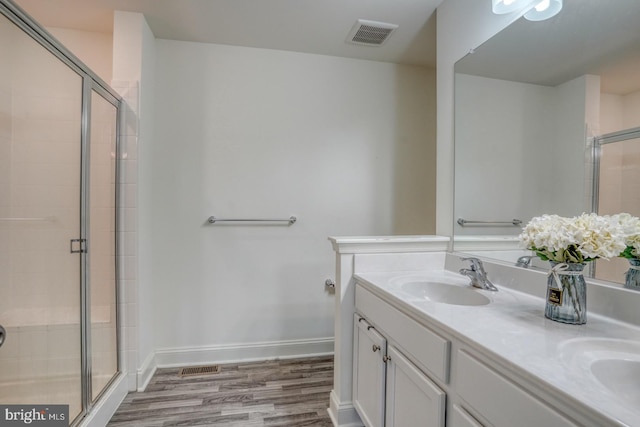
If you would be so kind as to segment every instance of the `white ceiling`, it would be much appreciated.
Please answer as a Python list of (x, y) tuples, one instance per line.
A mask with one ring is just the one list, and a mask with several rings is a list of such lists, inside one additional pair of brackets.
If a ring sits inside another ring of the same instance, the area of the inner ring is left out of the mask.
[(520, 19), (476, 49), (475, 53), (464, 58), (455, 65), (458, 72), (494, 78), (554, 86), (585, 74), (601, 75), (601, 87), (603, 92), (624, 95), (640, 90), (640, 0), (618, 0), (614, 1), (592, 0), (564, 1), (564, 8), (557, 16), (546, 21), (534, 22)]
[[(444, 0), (13, 0), (44, 26), (76, 29), (108, 33), (112, 32), (114, 10), (130, 11), (143, 13), (156, 38), (224, 44), (283, 50), (424, 66), (435, 67), (436, 36), (435, 9)], [(379, 47), (359, 46), (345, 43), (345, 38), (358, 18), (400, 25), (385, 44)]]

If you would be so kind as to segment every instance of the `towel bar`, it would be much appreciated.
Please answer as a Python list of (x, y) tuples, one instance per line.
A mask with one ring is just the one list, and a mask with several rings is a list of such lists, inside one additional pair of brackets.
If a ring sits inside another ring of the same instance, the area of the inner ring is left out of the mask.
[(284, 219), (262, 219), (256, 218), (252, 219), (236, 218), (217, 218), (214, 216), (210, 216), (207, 221), (212, 224), (219, 222), (285, 222), (290, 225), (294, 224), (298, 219), (294, 216)]

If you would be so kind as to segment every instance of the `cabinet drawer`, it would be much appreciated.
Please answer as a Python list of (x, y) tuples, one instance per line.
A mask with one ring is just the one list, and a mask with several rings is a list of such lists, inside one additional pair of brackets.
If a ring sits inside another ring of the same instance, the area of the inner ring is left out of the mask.
[(543, 426), (566, 427), (578, 427), (555, 410), (481, 362), (462, 349), (458, 352), (456, 377), (458, 395), (495, 427), (512, 427), (516, 425), (520, 427), (538, 427)]
[(426, 327), (418, 323), (359, 285), (356, 286), (356, 309), (384, 331), (388, 337), (392, 337), (395, 342), (402, 350), (405, 355), (423, 371), (431, 374), (436, 378), (446, 383), (448, 382), (449, 368), (450, 342)]

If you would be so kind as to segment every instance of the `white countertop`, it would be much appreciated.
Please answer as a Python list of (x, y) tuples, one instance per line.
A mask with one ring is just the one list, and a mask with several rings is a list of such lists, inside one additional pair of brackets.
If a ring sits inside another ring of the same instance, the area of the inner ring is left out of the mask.
[[(567, 325), (544, 318), (544, 300), (494, 284), (499, 288), (499, 292), (475, 290), (487, 296), (492, 301), (486, 306), (463, 306), (431, 302), (411, 295), (401, 290), (401, 283), (412, 278), (443, 281), (461, 286), (468, 286), (468, 279), (450, 271), (440, 270), (436, 271), (417, 271), (361, 273), (355, 275), (358, 283), (407, 312), (413, 317), (441, 328), (445, 332), (484, 353), (490, 355), (522, 376), (545, 387), (550, 387), (611, 420), (611, 425), (630, 426), (640, 426), (640, 402), (633, 404), (610, 391), (598, 381), (588, 368), (590, 358), (583, 352), (585, 340), (603, 340), (603, 345), (598, 354), (591, 352), (593, 357), (607, 357), (607, 344), (615, 340), (633, 341), (640, 348), (640, 328), (589, 313), (586, 325)], [(640, 361), (640, 351), (629, 356)]]

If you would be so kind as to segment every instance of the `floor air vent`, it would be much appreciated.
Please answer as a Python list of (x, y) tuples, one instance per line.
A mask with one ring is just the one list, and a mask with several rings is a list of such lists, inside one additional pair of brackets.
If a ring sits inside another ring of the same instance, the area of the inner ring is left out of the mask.
[(189, 367), (180, 369), (179, 374), (182, 377), (189, 376), (204, 375), (217, 374), (220, 370), (218, 365), (210, 365), (208, 366)]
[(394, 30), (398, 28), (397, 25), (373, 21), (363, 20), (359, 19), (354, 25), (347, 37), (346, 42), (354, 44), (372, 46), (379, 46), (386, 42)]

